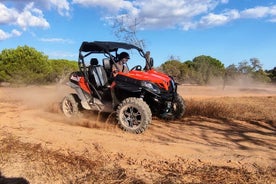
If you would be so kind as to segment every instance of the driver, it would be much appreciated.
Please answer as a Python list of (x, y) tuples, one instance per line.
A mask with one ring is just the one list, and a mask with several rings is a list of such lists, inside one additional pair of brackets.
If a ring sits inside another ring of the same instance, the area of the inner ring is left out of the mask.
[[(112, 74), (114, 78), (118, 73), (118, 72), (122, 72), (127, 73), (129, 72), (129, 69), (127, 65), (127, 62), (129, 59), (130, 58), (128, 53), (126, 52), (121, 52), (119, 55), (119, 61), (116, 63), (112, 65)], [(112, 103), (113, 108), (115, 108), (119, 103), (119, 102), (115, 94), (114, 88), (115, 86), (115, 82), (113, 81), (111, 85), (111, 89)]]
[(117, 72), (121, 72), (128, 73), (129, 71), (129, 69), (127, 65), (127, 62), (130, 58), (128, 53), (126, 52), (121, 52), (119, 55), (119, 61), (116, 63), (112, 65), (112, 73), (114, 77), (119, 73)]

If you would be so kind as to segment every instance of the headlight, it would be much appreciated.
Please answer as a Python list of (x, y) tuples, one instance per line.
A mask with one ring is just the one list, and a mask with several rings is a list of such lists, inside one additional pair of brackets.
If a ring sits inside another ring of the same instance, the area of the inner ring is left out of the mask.
[(159, 87), (155, 84), (150, 82), (144, 81), (143, 80), (141, 85), (146, 88), (150, 91), (155, 92), (153, 93), (158, 93), (159, 95), (160, 91)]

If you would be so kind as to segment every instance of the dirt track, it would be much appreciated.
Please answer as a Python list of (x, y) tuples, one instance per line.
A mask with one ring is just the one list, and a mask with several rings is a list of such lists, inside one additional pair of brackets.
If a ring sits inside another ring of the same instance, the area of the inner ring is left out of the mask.
[[(249, 122), (234, 120), (225, 120), (194, 116), (190, 117), (185, 117), (181, 120), (168, 123), (155, 118), (150, 126), (143, 134), (137, 135), (124, 132), (117, 127), (113, 115), (92, 113), (84, 113), (82, 118), (71, 120), (66, 119), (60, 112), (58, 102), (71, 90), (64, 86), (60, 86), (49, 86), (18, 88), (0, 88), (0, 135), (2, 140), (11, 137), (23, 144), (38, 145), (43, 149), (66, 154), (71, 151), (76, 155), (81, 155), (87, 152), (90, 154), (100, 154), (111, 161), (119, 159), (120, 167), (132, 169), (133, 173), (138, 173), (135, 178), (143, 178), (143, 182), (148, 183), (156, 177), (144, 171), (145, 167), (140, 167), (144, 161), (158, 163), (164, 161), (173, 163), (182, 160), (180, 164), (189, 163), (198, 166), (205, 164), (213, 166), (235, 168), (239, 169), (244, 168), (249, 171), (253, 171), (258, 167), (266, 168), (269, 167), (276, 168), (276, 136), (275, 124), (270, 124), (266, 122)], [(224, 91), (215, 87), (204, 88), (192, 86), (180, 86), (180, 93), (185, 99), (190, 98), (199, 98), (229, 96), (261, 96), (265, 95), (270, 96), (276, 96), (275, 88), (255, 90), (245, 89), (237, 91), (233, 89)], [(5, 177), (16, 177), (23, 176), (34, 183), (42, 183), (46, 180), (40, 180), (36, 177), (31, 178), (26, 174), (24, 162), (16, 159), (13, 162), (0, 164), (0, 170)]]

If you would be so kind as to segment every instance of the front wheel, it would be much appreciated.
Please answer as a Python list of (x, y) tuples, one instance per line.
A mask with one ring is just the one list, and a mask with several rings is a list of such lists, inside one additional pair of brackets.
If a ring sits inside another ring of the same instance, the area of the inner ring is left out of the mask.
[(138, 134), (144, 132), (149, 124), (150, 124), (152, 119), (152, 115), (149, 107), (146, 102), (139, 98), (130, 97), (122, 101), (122, 102), (118, 107), (116, 113), (117, 111), (117, 117), (118, 123), (121, 129), (122, 129), (129, 132)]
[(62, 111), (66, 117), (70, 117), (69, 118), (78, 116), (79, 115), (80, 105), (80, 101), (77, 95), (75, 94), (70, 94), (63, 98), (63, 99), (61, 103), (61, 107)]

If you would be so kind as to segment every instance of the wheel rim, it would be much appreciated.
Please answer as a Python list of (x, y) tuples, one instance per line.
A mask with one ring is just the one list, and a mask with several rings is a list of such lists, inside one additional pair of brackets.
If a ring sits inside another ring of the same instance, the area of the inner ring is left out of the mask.
[(69, 117), (72, 116), (73, 112), (73, 104), (69, 101), (71, 100), (65, 99), (63, 105), (63, 111), (65, 115)]
[(122, 118), (123, 122), (126, 126), (131, 128), (135, 128), (141, 124), (142, 120), (142, 116), (138, 108), (131, 106), (127, 106), (123, 109)]
[(172, 109), (174, 113), (175, 112), (178, 110), (179, 106), (175, 101), (172, 105)]

